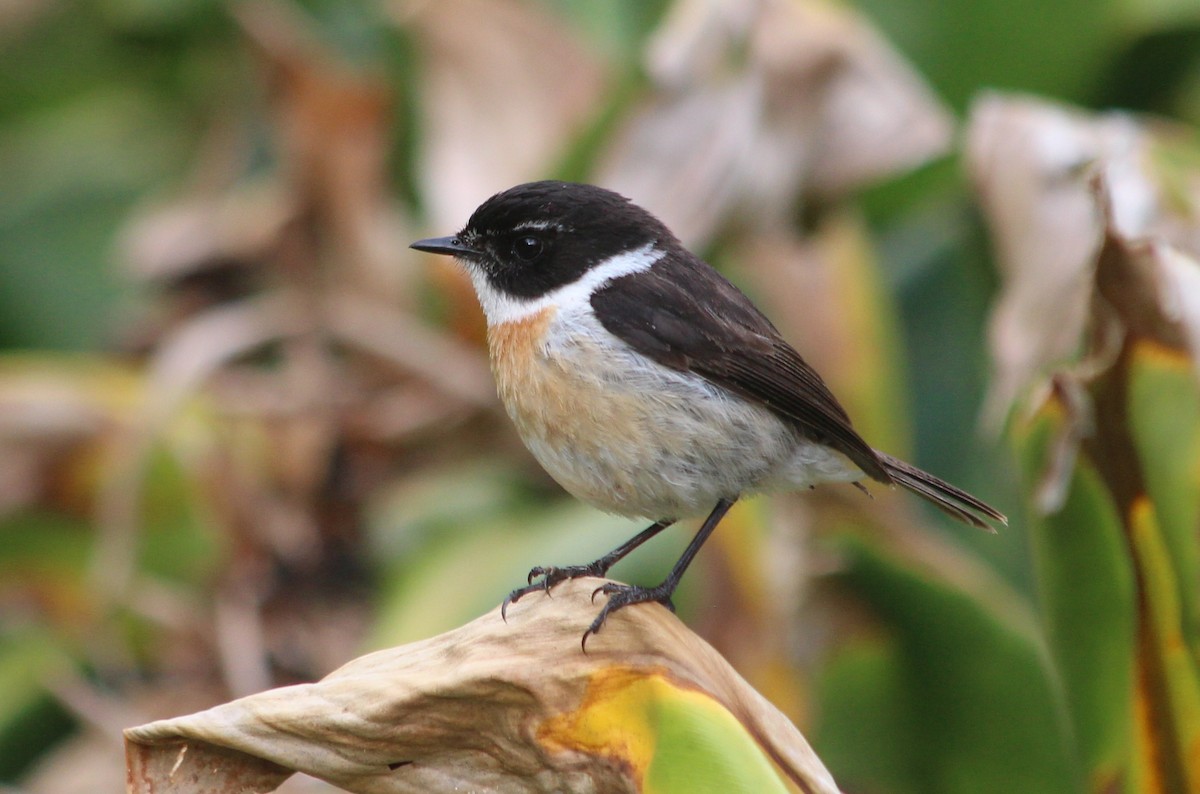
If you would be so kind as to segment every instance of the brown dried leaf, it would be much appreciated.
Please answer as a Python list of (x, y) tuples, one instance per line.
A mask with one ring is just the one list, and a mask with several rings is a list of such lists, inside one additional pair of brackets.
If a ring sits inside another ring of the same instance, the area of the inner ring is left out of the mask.
[(822, 198), (834, 198), (862, 186), (916, 166), (948, 151), (954, 126), (949, 113), (921, 77), (864, 18), (844, 8), (821, 2), (799, 3), (789, 1), (769, 4), (755, 31), (755, 47), (768, 79), (769, 112), (780, 128), (771, 125), (769, 142), (780, 148), (794, 145), (787, 125), (803, 125), (793, 98), (802, 93), (818, 99), (818, 118), (813, 126), (812, 150), (807, 162), (806, 188)]
[(666, 610), (655, 605), (617, 612), (582, 653), (578, 638), (597, 610), (590, 597), (598, 581), (585, 579), (559, 585), (552, 598), (532, 596), (512, 606), (506, 624), (495, 609), (467, 625), (437, 637), (358, 658), (316, 683), (272, 690), (184, 717), (126, 730), (134, 791), (147, 792), (165, 781), (164, 774), (199, 776), (192, 752), (203, 746), (225, 748), (223, 757), (208, 753), (201, 760), (234, 766), (269, 782), (289, 770), (300, 770), (355, 792), (416, 792), (471, 789), (518, 791), (571, 790), (627, 790), (629, 766), (606, 756), (604, 746), (589, 751), (563, 744), (565, 733), (606, 671), (623, 670), (631, 677), (658, 676), (680, 688), (711, 697), (742, 725), (786, 779), (804, 791), (836, 793), (836, 786), (803, 737), (782, 714), (746, 684), (714, 650)]
[(997, 426), (1032, 379), (1050, 367), (1064, 364), (1078, 354), (1088, 311), (1095, 260), (1102, 238), (1101, 217), (1088, 183), (1088, 169), (1102, 162), (1137, 173), (1128, 160), (1136, 155), (1140, 133), (1129, 117), (1113, 115), (1092, 120), (1069, 109), (1034, 100), (985, 94), (971, 108), (966, 141), (966, 162), (990, 225), (997, 258), (1005, 278), (991, 321), (991, 343), (995, 372), (985, 411), (991, 426)]
[(131, 794), (156, 794), (160, 791), (168, 791), (172, 794), (224, 794), (274, 791), (284, 781), (293, 774), (292, 770), (259, 757), (211, 743), (181, 740), (151, 746), (130, 742), (126, 744), (127, 791)]
[(1170, 131), (1151, 128), (1128, 114), (1091, 115), (1039, 100), (991, 94), (977, 100), (970, 114), (966, 151), (967, 164), (989, 222), (1004, 282), (990, 328), (995, 373), (985, 412), (990, 424), (997, 427), (1020, 396), (1051, 370), (1070, 366), (1077, 376), (1090, 377), (1110, 365), (1120, 334), (1132, 331), (1176, 347), (1188, 346), (1200, 361), (1200, 349), (1193, 340), (1200, 339), (1200, 322), (1191, 288), (1200, 278), (1194, 255), (1200, 225), (1194, 209), (1200, 202), (1194, 179), (1182, 197), (1158, 170), (1155, 161), (1158, 140)]
[(562, 154), (572, 137), (596, 110), (605, 81), (605, 69), (574, 31), (535, 4), (476, 0), (442, 0), (435, 2), (393, 2), (391, 6), (398, 23), (410, 30), (422, 54), (422, 155), (417, 162), (430, 225), (441, 234), (460, 227), (482, 199), (513, 184), (543, 177)]
[(655, 210), (689, 244), (702, 245), (733, 212), (759, 228), (785, 222), (801, 194), (835, 198), (857, 187), (914, 166), (947, 150), (952, 126), (949, 116), (924, 83), (855, 12), (823, 3), (773, 0), (756, 4), (686, 0), (675, 4), (648, 52), (648, 68), (658, 88), (620, 134), (597, 179)]

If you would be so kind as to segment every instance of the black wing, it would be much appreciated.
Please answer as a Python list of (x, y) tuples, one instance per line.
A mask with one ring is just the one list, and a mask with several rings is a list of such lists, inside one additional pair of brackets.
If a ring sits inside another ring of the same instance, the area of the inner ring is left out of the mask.
[(806, 437), (842, 452), (872, 478), (889, 484), (893, 479), (877, 454), (853, 428), (847, 414), (820, 377), (782, 337), (766, 317), (736, 287), (707, 264), (685, 253), (667, 256), (648, 270), (619, 278), (592, 294), (591, 305), (603, 327), (639, 352), (673, 369), (692, 372), (731, 392), (760, 403), (794, 425)]

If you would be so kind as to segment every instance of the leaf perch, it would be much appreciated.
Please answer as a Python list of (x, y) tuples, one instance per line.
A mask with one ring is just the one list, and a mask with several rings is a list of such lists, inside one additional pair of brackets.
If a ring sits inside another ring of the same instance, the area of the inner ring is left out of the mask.
[(578, 579), (560, 584), (550, 597), (535, 595), (510, 606), (506, 624), (496, 609), (457, 629), (432, 638), (357, 658), (316, 683), (273, 689), (193, 714), (126, 730), (128, 789), (131, 794), (271, 791), (297, 770), (363, 794), (465, 790), (508, 791), (760, 792), (787, 791), (836, 794), (838, 788), (803, 736), (782, 713), (750, 687), (713, 648), (659, 604), (617, 612), (581, 653), (578, 632), (595, 617), (590, 595), (602, 579)]

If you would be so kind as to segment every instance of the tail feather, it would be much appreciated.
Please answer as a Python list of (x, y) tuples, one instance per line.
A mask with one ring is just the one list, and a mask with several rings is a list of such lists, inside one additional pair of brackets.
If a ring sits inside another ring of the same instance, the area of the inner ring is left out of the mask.
[(963, 490), (901, 460), (876, 450), (879, 459), (894, 482), (926, 500), (947, 514), (967, 524), (993, 532), (995, 528), (988, 521), (1007, 525), (1007, 518), (994, 508)]

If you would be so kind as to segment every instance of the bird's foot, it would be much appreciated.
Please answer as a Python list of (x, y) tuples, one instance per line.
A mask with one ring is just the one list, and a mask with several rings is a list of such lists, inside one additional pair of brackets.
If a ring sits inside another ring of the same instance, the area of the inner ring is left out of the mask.
[(612, 582), (607, 582), (592, 593), (593, 601), (597, 594), (604, 593), (609, 600), (583, 635), (581, 642), (581, 646), (586, 653), (586, 641), (590, 636), (598, 633), (610, 615), (623, 608), (634, 604), (655, 602), (663, 605), (672, 612), (676, 610), (671, 599), (674, 589), (674, 583), (668, 580), (657, 586), (649, 588)]
[[(513, 590), (504, 600), (501, 606), (502, 619), (506, 619), (506, 611), (508, 606), (531, 592), (542, 591), (548, 594), (553, 586), (565, 580), (586, 577), (605, 577), (609, 566), (603, 564), (603, 559), (589, 564), (559, 567), (555, 566), (537, 566), (531, 569), (527, 577), (527, 585)], [(539, 581), (533, 581), (541, 576)]]

